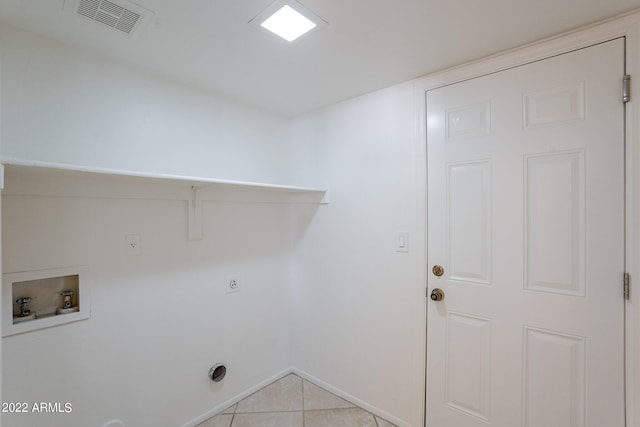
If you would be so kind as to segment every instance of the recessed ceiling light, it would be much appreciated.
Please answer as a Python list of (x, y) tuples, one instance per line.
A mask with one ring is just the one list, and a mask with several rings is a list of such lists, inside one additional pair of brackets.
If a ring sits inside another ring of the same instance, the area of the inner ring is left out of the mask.
[(291, 43), (308, 33), (319, 28), (327, 25), (327, 23), (316, 15), (294, 0), (278, 0), (249, 22), (252, 26), (267, 30), (272, 33)]
[(317, 26), (316, 24), (288, 5), (285, 5), (263, 22), (262, 21), (261, 26), (290, 42), (291, 42)]

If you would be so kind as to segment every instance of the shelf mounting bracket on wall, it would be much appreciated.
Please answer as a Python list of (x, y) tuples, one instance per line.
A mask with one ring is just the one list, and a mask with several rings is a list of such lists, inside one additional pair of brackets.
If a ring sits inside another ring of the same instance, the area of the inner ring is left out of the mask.
[(188, 200), (188, 214), (189, 218), (188, 225), (188, 239), (192, 241), (195, 240), (201, 240), (203, 235), (202, 203), (201, 194), (201, 188), (195, 186), (191, 186), (192, 191), (190, 200)]

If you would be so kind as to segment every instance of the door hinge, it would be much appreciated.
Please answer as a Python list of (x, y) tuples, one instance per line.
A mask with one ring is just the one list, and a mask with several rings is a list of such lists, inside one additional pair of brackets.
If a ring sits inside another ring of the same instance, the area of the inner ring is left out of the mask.
[(623, 294), (625, 299), (628, 300), (630, 299), (630, 277), (629, 273), (624, 273), (623, 284)]
[(623, 78), (623, 103), (628, 103), (631, 99), (631, 76), (626, 74)]

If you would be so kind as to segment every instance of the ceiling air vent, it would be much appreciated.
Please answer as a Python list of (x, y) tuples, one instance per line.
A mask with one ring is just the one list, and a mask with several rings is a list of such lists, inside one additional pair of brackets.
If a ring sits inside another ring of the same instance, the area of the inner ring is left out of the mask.
[(153, 13), (131, 2), (120, 0), (116, 2), (107, 0), (66, 0), (65, 7), (73, 6), (73, 11), (77, 14), (108, 26), (123, 33), (133, 36), (139, 31), (142, 25)]

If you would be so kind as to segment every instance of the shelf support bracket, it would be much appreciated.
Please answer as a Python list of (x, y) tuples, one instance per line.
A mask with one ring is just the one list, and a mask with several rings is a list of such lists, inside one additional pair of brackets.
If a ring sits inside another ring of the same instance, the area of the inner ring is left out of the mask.
[(188, 200), (188, 240), (192, 241), (197, 240), (201, 240), (203, 235), (202, 203), (201, 196), (201, 189), (195, 186), (192, 186), (192, 192), (190, 200)]

